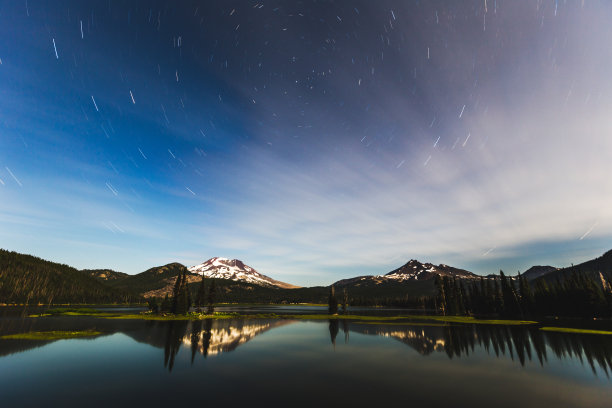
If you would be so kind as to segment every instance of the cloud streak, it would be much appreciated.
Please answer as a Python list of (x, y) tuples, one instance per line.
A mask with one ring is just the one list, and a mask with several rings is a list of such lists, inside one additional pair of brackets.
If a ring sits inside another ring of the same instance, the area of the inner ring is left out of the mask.
[[(229, 250), (234, 246), (233, 231), (249, 242), (248, 247), (262, 258), (275, 256), (307, 263), (311, 269), (349, 266), (370, 271), (399, 263), (411, 257), (475, 267), (478, 273), (495, 272), (477, 267), (482, 254), (513, 270), (529, 268), (529, 252), (524, 245), (553, 241), (563, 242), (587, 238), (609, 238), (612, 227), (612, 209), (606, 204), (612, 201), (612, 164), (604, 152), (612, 151), (611, 127), (607, 118), (611, 103), (601, 100), (597, 105), (585, 104), (581, 98), (566, 104), (544, 85), (534, 90), (538, 97), (528, 99), (519, 107), (508, 109), (489, 105), (487, 114), (472, 122), (473, 144), (459, 151), (448, 148), (416, 150), (410, 148), (391, 154), (410, 158), (401, 168), (385, 157), (373, 166), (369, 152), (355, 153), (341, 152), (323, 156), (306, 166), (269, 161), (265, 151), (253, 161), (261, 163), (249, 172), (241, 188), (248, 206), (230, 205), (229, 227), (217, 233)], [(560, 266), (576, 261), (570, 251), (557, 261)], [(423, 168), (421, 158), (429, 153), (433, 156), (427, 167)], [(512, 251), (515, 258), (512, 263), (506, 259)], [(520, 247), (525, 253), (512, 250)]]

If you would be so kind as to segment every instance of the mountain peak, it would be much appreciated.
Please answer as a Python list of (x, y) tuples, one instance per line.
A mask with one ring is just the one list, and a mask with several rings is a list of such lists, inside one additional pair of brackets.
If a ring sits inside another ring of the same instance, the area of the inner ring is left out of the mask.
[(546, 266), (537, 265), (533, 266), (524, 272), (523, 275), (527, 280), (533, 280), (552, 272), (558, 270), (559, 268), (551, 266), (546, 265)]
[(199, 274), (211, 278), (229, 279), (235, 281), (251, 283), (256, 284), (260, 286), (282, 288), (297, 288), (298, 286), (275, 280), (258, 272), (253, 268), (245, 264), (241, 260), (219, 257), (213, 257), (201, 264), (187, 268), (190, 272)]
[(430, 263), (422, 263), (415, 259), (412, 259), (404, 265), (384, 275), (385, 278), (399, 280), (399, 281), (410, 280), (426, 280), (434, 278), (435, 275), (446, 276), (455, 276), (463, 278), (473, 278), (477, 276), (471, 272), (461, 269), (442, 264), (436, 266)]
[(469, 271), (442, 264), (436, 266), (430, 263), (422, 263), (415, 259), (411, 259), (404, 265), (386, 274), (373, 276), (374, 275), (358, 276), (353, 278), (341, 279), (333, 284), (340, 287), (355, 284), (359, 286), (368, 282), (377, 284), (398, 282), (402, 283), (410, 281), (428, 281), (432, 280), (438, 275), (444, 277), (446, 276), (467, 279), (475, 279), (479, 276)]

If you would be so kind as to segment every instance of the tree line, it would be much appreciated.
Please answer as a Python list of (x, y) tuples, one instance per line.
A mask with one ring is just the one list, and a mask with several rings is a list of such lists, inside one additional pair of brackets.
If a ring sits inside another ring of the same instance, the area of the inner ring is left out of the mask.
[[(195, 298), (193, 298), (188, 284), (187, 276), (187, 272), (178, 273), (172, 293), (172, 298), (167, 293), (161, 302), (156, 298), (149, 298), (148, 303), (150, 311), (157, 314), (159, 313), (188, 314), (193, 305), (197, 313), (204, 313), (204, 307), (207, 314), (213, 314), (217, 293), (216, 283), (214, 279), (206, 279), (203, 274)], [(210, 281), (209, 285), (206, 281)]]
[(553, 315), (558, 316), (590, 318), (597, 317), (610, 317), (612, 308), (612, 292), (609, 278), (600, 273), (598, 275), (574, 272), (564, 278), (551, 283), (541, 278), (532, 283), (519, 273), (516, 277), (507, 276), (501, 270), (499, 276), (489, 277), (482, 277), (478, 280), (469, 281), (446, 276), (434, 278), (438, 293), (434, 300), (436, 309), (445, 315), (494, 315), (510, 318)]
[(61, 304), (74, 303), (78, 304), (93, 303), (135, 303), (144, 301), (141, 296), (121, 290), (111, 288), (86, 273), (69, 266), (44, 260), (40, 258), (0, 249), (0, 303), (13, 304)]

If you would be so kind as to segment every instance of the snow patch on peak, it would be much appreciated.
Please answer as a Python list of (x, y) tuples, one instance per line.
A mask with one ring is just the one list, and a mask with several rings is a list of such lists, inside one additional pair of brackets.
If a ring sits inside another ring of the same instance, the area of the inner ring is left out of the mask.
[(253, 268), (236, 259), (231, 259), (218, 257), (214, 257), (201, 264), (187, 268), (190, 272), (199, 274), (209, 278), (217, 278), (256, 284), (262, 286), (284, 288), (295, 288), (296, 286), (275, 280), (258, 272)]

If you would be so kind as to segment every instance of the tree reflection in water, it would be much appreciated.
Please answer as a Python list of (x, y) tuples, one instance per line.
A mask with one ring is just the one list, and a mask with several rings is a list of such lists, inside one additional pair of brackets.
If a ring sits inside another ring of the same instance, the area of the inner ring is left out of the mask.
[(573, 359), (588, 364), (594, 374), (598, 375), (597, 366), (609, 377), (612, 366), (612, 343), (607, 335), (575, 334), (544, 332), (535, 327), (484, 325), (429, 327), (390, 325), (370, 325), (351, 323), (351, 330), (365, 334), (373, 334), (394, 338), (408, 345), (423, 355), (429, 355), (436, 351), (445, 353), (451, 359), (469, 356), (479, 349), (483, 349), (489, 354), (501, 358), (509, 358), (514, 361), (518, 361), (522, 366), (536, 357), (541, 366), (548, 361), (548, 356), (551, 352), (557, 359)]
[[(206, 320), (186, 321), (154, 322), (148, 325), (147, 336), (139, 336), (133, 333), (128, 333), (133, 337), (139, 337), (136, 339), (156, 346), (161, 342), (156, 338), (163, 333), (164, 339), (164, 366), (171, 372), (174, 366), (175, 358), (182, 346), (189, 347), (191, 354), (191, 365), (199, 352), (205, 358), (211, 355), (232, 351), (240, 345), (245, 343), (260, 334), (275, 327), (281, 326), (292, 322), (279, 320), (268, 321), (250, 320), (222, 320), (204, 319)], [(163, 332), (158, 329), (164, 327)]]
[[(348, 344), (349, 338), (349, 324), (347, 320), (343, 318), (342, 322), (343, 330), (345, 337), (345, 344)], [(344, 306), (346, 309), (346, 302)]]
[(336, 342), (336, 338), (339, 331), (339, 324), (338, 319), (329, 319), (329, 329), (331, 342), (335, 349)]
[(206, 319), (205, 322), (205, 327), (202, 333), (202, 345), (201, 352), (205, 359), (208, 355), (208, 353), (210, 346), (212, 334), (212, 328), (213, 320), (211, 319)]
[(191, 337), (190, 341), (191, 343), (191, 363), (193, 366), (194, 359), (198, 350), (198, 347), (201, 334), (203, 330), (203, 324), (201, 320), (192, 322)]
[(182, 342), (182, 338), (184, 335), (187, 328), (188, 322), (184, 321), (170, 321), (167, 326), (165, 346), (164, 349), (164, 367), (167, 367), (169, 371), (172, 371), (175, 358), (180, 349)]
[[(327, 323), (331, 342), (334, 348), (341, 324), (345, 342), (349, 343), (349, 332), (390, 337), (403, 343), (425, 356), (435, 353), (444, 353), (451, 359), (469, 357), (480, 350), (498, 358), (508, 358), (524, 366), (527, 362), (536, 361), (543, 366), (552, 358), (563, 360), (576, 360), (589, 366), (596, 376), (602, 372), (609, 377), (612, 366), (612, 343), (610, 336), (545, 332), (535, 327), (487, 325), (461, 325), (423, 326), (415, 324), (373, 324), (335, 319), (330, 319)], [(171, 371), (175, 364), (176, 356), (183, 346), (190, 351), (192, 365), (198, 353), (205, 357), (231, 351), (268, 330), (297, 322), (293, 320), (248, 319), (188, 321), (146, 321), (140, 330), (134, 330), (135, 322), (125, 321), (87, 320), (79, 321), (66, 319), (67, 329), (73, 330), (96, 329), (107, 334), (122, 332), (138, 341), (162, 348), (164, 352), (164, 367)], [(0, 341), (0, 355), (21, 351), (40, 346), (49, 342)], [(32, 330), (56, 330), (60, 320), (41, 320)], [(12, 331), (20, 331), (20, 326)]]

